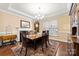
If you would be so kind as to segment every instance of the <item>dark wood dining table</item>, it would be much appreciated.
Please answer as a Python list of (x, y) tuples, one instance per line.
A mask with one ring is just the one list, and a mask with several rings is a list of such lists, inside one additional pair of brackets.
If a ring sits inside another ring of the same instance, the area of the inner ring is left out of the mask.
[[(25, 43), (24, 42), (26, 49), (26, 55), (27, 53), (27, 47), (33, 47), (35, 51), (37, 48), (37, 47), (41, 47), (43, 52), (45, 50), (43, 49), (45, 45), (46, 46), (47, 46), (47, 41), (48, 35), (46, 34), (38, 34), (40, 33), (34, 34), (36, 33), (30, 34), (26, 34), (26, 32), (21, 32), (21, 35), (23, 36), (20, 36), (22, 40), (22, 44), (24, 41)], [(23, 34), (25, 35), (22, 35)], [(47, 48), (48, 47), (46, 47), (46, 48)], [(22, 50), (21, 49), (21, 51), (22, 51)]]
[(42, 39), (42, 35), (34, 34), (30, 34), (32, 35), (27, 35), (27, 37), (28, 39), (33, 41), (34, 43), (34, 48), (36, 51), (36, 42), (37, 40), (41, 40)]

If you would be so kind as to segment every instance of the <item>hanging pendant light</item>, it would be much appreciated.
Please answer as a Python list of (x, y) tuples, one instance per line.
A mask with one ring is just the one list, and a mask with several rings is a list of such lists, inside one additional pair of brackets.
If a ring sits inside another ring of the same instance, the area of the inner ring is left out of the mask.
[(41, 9), (39, 5), (38, 9), (38, 13), (35, 17), (35, 19), (39, 20), (44, 18), (44, 15), (41, 14)]

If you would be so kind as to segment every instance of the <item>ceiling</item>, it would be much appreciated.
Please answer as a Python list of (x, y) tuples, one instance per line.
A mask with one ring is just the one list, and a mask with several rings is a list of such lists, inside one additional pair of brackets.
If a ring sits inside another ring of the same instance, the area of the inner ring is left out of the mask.
[[(46, 17), (60, 15), (66, 13), (68, 14), (70, 10), (71, 4), (67, 3), (0, 3), (0, 10), (5, 10), (9, 12), (15, 13), (21, 15), (30, 17), (34, 19), (34, 17), (40, 13), (42, 15), (46, 16)], [(39, 8), (40, 8), (40, 9), (39, 10)]]

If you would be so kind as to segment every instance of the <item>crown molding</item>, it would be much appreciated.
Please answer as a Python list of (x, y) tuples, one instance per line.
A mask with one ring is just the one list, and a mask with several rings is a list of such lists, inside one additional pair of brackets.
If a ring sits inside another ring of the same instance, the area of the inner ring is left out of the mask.
[[(27, 17), (32, 19), (35, 20), (35, 17), (28, 14), (20, 11), (13, 8), (12, 7), (12, 3), (9, 3), (8, 9), (7, 10), (1, 9), (0, 10), (0, 11), (11, 14), (22, 17)], [(60, 16), (66, 14), (68, 14), (68, 11), (64, 11), (66, 10), (64, 8), (63, 11), (58, 11), (51, 14), (52, 15), (45, 16), (45, 18), (49, 17), (53, 17)]]
[(10, 10), (12, 12), (16, 13), (17, 15), (17, 13), (23, 16), (33, 19), (34, 17), (29, 15), (25, 13), (15, 9), (11, 7), (12, 5), (11, 3), (8, 8), (8, 10)]
[(21, 17), (25, 19), (27, 18), (31, 20), (32, 22), (32, 18), (21, 15), (13, 12), (11, 12), (7, 10), (0, 9), (0, 12), (6, 13), (14, 16)]
[[(60, 11), (55, 12), (55, 13), (48, 16), (46, 16), (46, 18), (49, 17), (58, 17), (64, 15), (68, 15), (68, 11), (64, 11), (66, 10), (60, 12)], [(58, 12), (60, 13), (57, 13)]]

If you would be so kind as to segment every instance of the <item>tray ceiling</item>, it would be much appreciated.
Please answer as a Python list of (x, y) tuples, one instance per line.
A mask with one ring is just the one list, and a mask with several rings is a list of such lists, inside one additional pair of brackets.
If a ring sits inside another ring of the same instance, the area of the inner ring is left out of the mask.
[[(46, 16), (50, 16), (53, 15), (51, 16), (60, 15), (66, 13), (68, 13), (70, 8), (71, 4), (63, 3), (37, 3), (39, 4), (35, 3), (0, 3), (0, 9), (1, 9), (11, 12), (16, 13), (20, 15), (28, 16), (29, 17), (34, 18), (34, 16), (38, 15), (39, 11), (40, 13), (40, 14), (45, 16), (48, 17)], [(40, 11), (39, 9), (40, 7)]]

